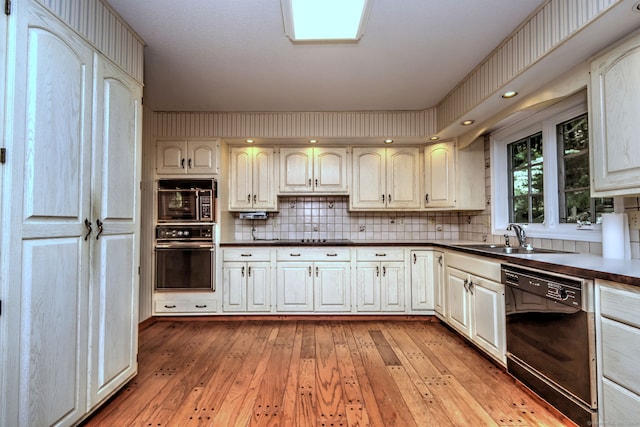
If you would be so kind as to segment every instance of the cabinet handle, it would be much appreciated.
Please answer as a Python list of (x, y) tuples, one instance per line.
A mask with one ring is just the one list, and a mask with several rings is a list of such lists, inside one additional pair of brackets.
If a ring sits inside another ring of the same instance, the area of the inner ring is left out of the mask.
[(413, 263), (416, 264), (417, 262), (417, 257), (415, 253), (413, 255)]
[(384, 253), (376, 253), (375, 256), (378, 257), (384, 257), (388, 254)]
[(241, 269), (241, 276), (244, 277), (245, 277), (245, 269), (244, 265)]
[(172, 309), (176, 308), (176, 305), (169, 305), (165, 304), (164, 307), (168, 309)]
[(327, 253), (326, 256), (329, 257), (336, 257), (337, 255), (337, 253)]
[(428, 192), (425, 196), (425, 203), (429, 203), (429, 195)]
[(441, 254), (438, 258), (438, 262), (441, 267), (443, 264), (443, 257)]
[(317, 267), (315, 267), (315, 274), (317, 278), (319, 275), (319, 268)]
[(312, 277), (312, 267), (310, 266), (309, 265), (308, 270), (309, 277)]
[(308, 181), (308, 185), (310, 188), (312, 184), (312, 180), (310, 178)]
[(388, 196), (388, 203), (391, 203), (392, 202), (392, 198), (390, 193)]
[(181, 168), (184, 169), (185, 167), (185, 160), (183, 157), (181, 160)]
[(299, 253), (290, 253), (290, 256), (293, 257), (298, 257), (302, 255)]
[(195, 307), (196, 308), (206, 308), (207, 306), (206, 304), (200, 305), (196, 304)]
[(250, 257), (253, 255), (250, 253), (245, 253), (241, 254), (241, 257)]
[(383, 204), (385, 201), (385, 196), (383, 193), (381, 197), (382, 199)]
[(463, 285), (466, 291), (468, 291), (468, 281), (466, 278), (463, 283)]
[(382, 270), (383, 272), (383, 277), (386, 277), (386, 267), (383, 266)]
[(98, 229), (98, 233), (96, 236), (96, 240), (98, 240), (104, 229), (103, 226), (103, 222), (102, 222), (98, 219), (97, 218), (96, 222)]
[(91, 222), (86, 218), (85, 218), (84, 222), (85, 228), (86, 226), (87, 232), (85, 236), (84, 235), (84, 240), (87, 241), (89, 236), (90, 235), (92, 231)]
[(251, 269), (252, 269), (250, 265), (248, 268), (248, 277), (251, 277)]
[(251, 194), (248, 194), (247, 199), (247, 203), (251, 203)]
[(257, 202), (257, 195), (254, 194), (253, 197), (253, 203), (256, 204)]
[(316, 177), (315, 182), (315, 186), (317, 189), (318, 185), (318, 180)]
[(189, 159), (188, 162), (188, 168), (191, 169), (192, 167), (192, 159)]
[(376, 266), (376, 276), (379, 277), (379, 266)]
[(471, 280), (469, 283), (469, 285), (468, 289), (471, 294), (473, 294), (473, 287), (475, 286)]

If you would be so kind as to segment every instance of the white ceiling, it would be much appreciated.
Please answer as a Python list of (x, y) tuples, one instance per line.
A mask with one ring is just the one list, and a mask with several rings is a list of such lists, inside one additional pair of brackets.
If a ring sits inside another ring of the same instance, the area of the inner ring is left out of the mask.
[(358, 44), (294, 44), (285, 36), (279, 0), (190, 0), (182, 3), (171, 0), (107, 0), (145, 41), (145, 105), (156, 111), (350, 111), (373, 110), (420, 110), (434, 106), (471, 71), (532, 12), (546, 0), (374, 0), (364, 36)]

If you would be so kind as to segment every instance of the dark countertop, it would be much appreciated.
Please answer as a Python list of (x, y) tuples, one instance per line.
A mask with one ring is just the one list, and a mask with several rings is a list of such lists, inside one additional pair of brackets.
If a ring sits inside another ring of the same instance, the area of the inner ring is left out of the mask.
[(221, 243), (219, 247), (285, 247), (300, 246), (309, 248), (333, 246), (368, 247), (409, 247), (414, 248), (433, 247), (460, 251), (468, 254), (482, 256), (510, 263), (567, 275), (591, 279), (598, 279), (631, 285), (640, 286), (640, 260), (625, 260), (607, 259), (597, 255), (578, 253), (503, 254), (466, 246), (472, 244), (476, 245), (481, 242), (461, 241), (356, 241), (341, 240), (338, 244), (329, 245), (324, 243), (319, 245), (303, 244), (297, 240), (257, 240), (253, 241), (238, 241)]

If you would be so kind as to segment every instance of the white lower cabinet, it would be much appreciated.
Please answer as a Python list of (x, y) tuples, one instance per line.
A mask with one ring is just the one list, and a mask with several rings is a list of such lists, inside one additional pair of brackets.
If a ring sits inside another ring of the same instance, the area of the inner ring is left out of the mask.
[(442, 300), (441, 296), (443, 279), (442, 273), (443, 269), (443, 261), (444, 257), (442, 252), (430, 250), (414, 250), (410, 252), (411, 266), (411, 276), (410, 280), (411, 286), (411, 311), (427, 311), (436, 309), (436, 303), (435, 296), (437, 287), (440, 313), (442, 313)]
[(177, 293), (168, 292), (163, 294), (156, 293), (154, 297), (154, 315), (164, 316), (169, 315), (176, 315), (215, 314), (218, 310), (218, 299), (210, 292), (205, 293), (197, 292), (175, 292)]
[(505, 301), (504, 294), (504, 285), (499, 283), (500, 273), (500, 265), (479, 257), (470, 257), (454, 253), (447, 253), (446, 280), (446, 322), (469, 339), (488, 354), (504, 364), (506, 363)]
[(640, 288), (601, 281), (596, 281), (597, 308), (597, 322), (598, 364), (600, 368), (599, 399), (599, 416), (601, 425), (632, 425), (640, 421), (640, 372), (638, 368), (638, 354), (640, 354)]
[(400, 249), (377, 248), (379, 249), (358, 249), (356, 266), (357, 272), (357, 312), (404, 312), (406, 308), (405, 297), (405, 272), (404, 251)]
[(350, 253), (349, 249), (336, 249), (332, 248), (318, 249), (295, 248), (277, 250), (276, 293), (276, 311), (281, 312), (347, 312), (351, 310), (351, 280)]
[(228, 249), (223, 251), (223, 312), (269, 312), (271, 308), (271, 295), (272, 271), (270, 249)]

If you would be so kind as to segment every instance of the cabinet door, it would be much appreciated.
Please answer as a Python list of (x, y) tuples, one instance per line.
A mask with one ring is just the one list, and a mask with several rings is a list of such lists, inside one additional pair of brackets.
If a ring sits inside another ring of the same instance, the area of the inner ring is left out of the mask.
[(350, 262), (316, 262), (314, 265), (314, 271), (315, 277), (314, 282), (315, 304), (315, 311), (325, 312), (350, 311), (350, 266)]
[(246, 298), (247, 278), (247, 263), (241, 262), (225, 262), (223, 266), (223, 311), (228, 312), (243, 312), (247, 310)]
[(352, 182), (353, 187), (350, 201), (352, 209), (380, 209), (386, 206), (386, 197), (385, 152), (384, 148), (354, 148), (352, 158), (352, 173), (353, 177)]
[(138, 267), (139, 263), (140, 197), (139, 183), (141, 170), (141, 87), (105, 59), (99, 58), (96, 62), (95, 111), (95, 138), (92, 205), (95, 214), (94, 223), (95, 237), (91, 236), (94, 246), (91, 269), (92, 273), (90, 292), (90, 398), (89, 407), (96, 405), (107, 398), (137, 372), (138, 302), (139, 282)]
[(387, 148), (386, 157), (386, 185), (387, 207), (395, 209), (416, 209), (420, 207), (420, 200), (419, 189), (420, 184), (419, 149), (412, 147), (407, 148)]
[(405, 311), (405, 266), (403, 262), (382, 262), (381, 267), (382, 277), (380, 286), (381, 304), (381, 311), (394, 312), (400, 312)]
[(625, 42), (594, 61), (591, 66), (590, 105), (589, 111), (591, 116), (589, 122), (591, 148), (591, 193), (593, 197), (611, 196), (633, 194), (640, 192), (640, 145), (637, 138), (640, 133), (640, 121), (637, 116), (640, 109), (640, 77), (638, 73), (640, 66), (640, 35)]
[(308, 147), (304, 148), (283, 148), (280, 149), (280, 193), (303, 193), (313, 191), (313, 148)]
[(254, 209), (271, 210), (276, 209), (277, 204), (276, 185), (278, 178), (275, 168), (275, 156), (273, 148), (265, 148), (263, 149), (256, 147), (253, 159), (253, 175), (252, 190), (253, 194), (252, 199)]
[(159, 141), (156, 141), (156, 174), (185, 174), (187, 171), (186, 167), (187, 157), (187, 152), (186, 141), (178, 140), (163, 140)]
[(438, 251), (434, 251), (434, 262), (433, 266), (434, 270), (434, 276), (433, 274), (434, 283), (433, 287), (434, 291), (434, 311), (444, 317), (446, 316), (446, 290), (444, 268), (444, 253)]
[(346, 193), (348, 189), (347, 180), (347, 149), (338, 147), (326, 148), (316, 147), (314, 150), (314, 177), (313, 184), (315, 192), (336, 193)]
[(254, 312), (268, 312), (271, 308), (271, 264), (268, 262), (253, 262), (248, 263), (247, 274), (247, 311)]
[(411, 251), (411, 310), (434, 310), (434, 260), (434, 252), (430, 251)]
[(254, 147), (231, 147), (229, 159), (230, 165), (229, 192), (229, 206), (230, 210), (250, 210), (253, 205), (252, 199), (253, 187), (253, 161)]
[(12, 184), (5, 200), (11, 200), (12, 213), (2, 218), (14, 224), (2, 229), (3, 247), (12, 248), (2, 253), (7, 274), (2, 281), (12, 285), (4, 291), (12, 295), (11, 304), (3, 304), (2, 321), (9, 322), (6, 330), (10, 347), (2, 349), (3, 359), (11, 361), (3, 379), (3, 402), (6, 398), (8, 412), (0, 415), (9, 425), (48, 426), (54, 424), (72, 425), (85, 413), (87, 406), (88, 301), (90, 248), (96, 233), (86, 240), (85, 218), (91, 221), (91, 155), (92, 149), (91, 120), (93, 61), (92, 49), (35, 2), (22, 2), (18, 10), (17, 50), (24, 53), (16, 65), (14, 102), (13, 117), (6, 124), (13, 136), (5, 141), (11, 154), (10, 167), (5, 166), (2, 171)]
[(470, 310), (470, 297), (467, 288), (469, 278), (468, 274), (453, 268), (449, 267), (446, 270), (447, 300), (447, 318), (448, 324), (461, 332), (465, 335), (469, 336), (470, 332), (470, 318), (469, 314)]
[(219, 147), (219, 142), (216, 140), (208, 140), (204, 141), (187, 141), (187, 148), (188, 157), (187, 164), (187, 173), (192, 174), (204, 174), (209, 175), (218, 173), (217, 154)]
[(357, 307), (357, 311), (380, 311), (381, 307), (380, 297), (381, 267), (379, 262), (357, 262), (357, 292), (358, 296)]
[(471, 307), (471, 337), (474, 343), (499, 360), (506, 362), (505, 304), (504, 291), (504, 285), (491, 281), (471, 276), (470, 296), (472, 300)]
[(455, 181), (456, 177), (455, 166), (455, 144), (451, 141), (425, 146), (424, 161), (425, 190), (424, 201), (424, 207), (455, 207)]
[(277, 310), (283, 312), (310, 311), (314, 310), (313, 297), (313, 268), (312, 263), (298, 262), (279, 262), (277, 268)]

